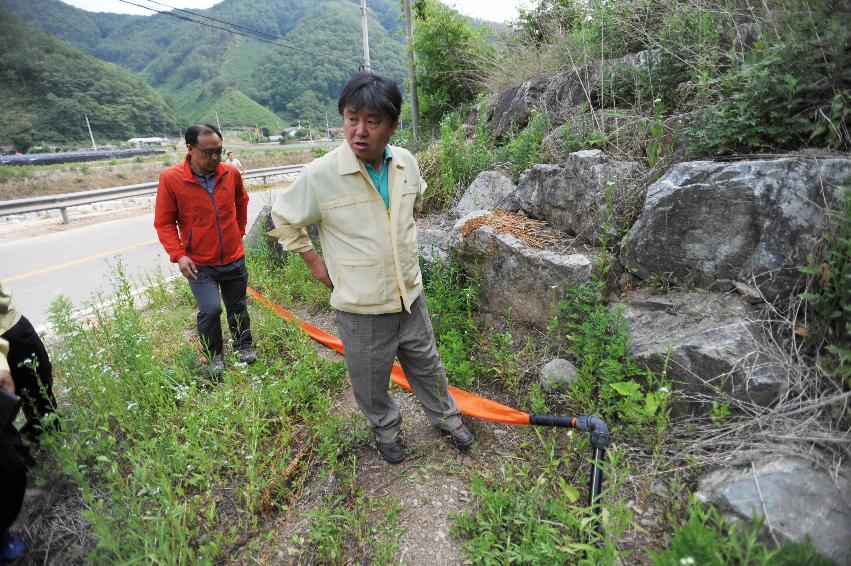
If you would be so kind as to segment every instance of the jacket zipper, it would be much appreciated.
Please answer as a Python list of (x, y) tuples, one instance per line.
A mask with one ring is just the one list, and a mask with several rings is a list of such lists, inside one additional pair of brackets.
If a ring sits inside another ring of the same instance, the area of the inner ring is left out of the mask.
[[(221, 227), (217, 208), (214, 196), (215, 188), (219, 183), (215, 184), (213, 190), (210, 194), (211, 201), (214, 209), (219, 237), (220, 241), (221, 255), (221, 261), (224, 265), (225, 252), (224, 248), (222, 228)], [(227, 171), (225, 171), (222, 176), (221, 181), (227, 173)]]
[[(208, 192), (215, 213), (216, 223), (220, 242), (221, 256), (221, 261), (223, 265), (225, 256), (224, 252), (223, 235), (218, 213), (218, 211), (214, 197), (215, 187), (219, 185), (219, 182), (216, 182), (212, 192)], [(206, 190), (196, 178), (195, 181), (206, 193)], [(228, 172), (226, 170), (218, 181), (221, 181)], [(191, 231), (190, 233), (190, 242), (191, 240)]]

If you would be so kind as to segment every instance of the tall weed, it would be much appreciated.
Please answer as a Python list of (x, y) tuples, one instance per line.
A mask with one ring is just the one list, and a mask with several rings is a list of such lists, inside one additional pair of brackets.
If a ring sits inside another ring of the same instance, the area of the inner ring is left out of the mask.
[(630, 340), (627, 324), (619, 311), (609, 310), (603, 293), (604, 285), (600, 281), (585, 285), (568, 287), (560, 307), (560, 314), (554, 324), (568, 336), (568, 350), (579, 363), (578, 371), (579, 379), (571, 388), (571, 395), (587, 412), (595, 412), (611, 422), (636, 430), (648, 424), (654, 424), (661, 433), (667, 422), (670, 385), (664, 378), (643, 370), (634, 362), (629, 348)]
[(255, 528), (260, 512), (284, 506), (291, 489), (279, 482), (294, 453), (293, 444), (320, 433), (330, 409), (329, 392), (343, 383), (344, 366), (321, 359), (297, 329), (266, 311), (251, 312), (254, 326), (273, 339), (263, 341), (261, 361), (252, 366), (230, 365), (220, 382), (211, 382), (200, 367), (198, 347), (185, 340), (186, 329), (193, 327), (194, 302), (183, 281), (160, 283), (150, 290), (145, 312), (136, 305), (130, 283), (120, 277), (111, 310), (95, 310), (96, 325), (90, 327), (74, 319), (70, 302), (60, 299), (53, 305), (51, 319), (63, 349), (54, 356), (58, 380), (64, 385), (63, 432), (51, 445), (64, 471), (78, 484), (89, 511), (85, 513), (99, 542), (93, 562), (212, 563), (228, 556), (236, 541)]

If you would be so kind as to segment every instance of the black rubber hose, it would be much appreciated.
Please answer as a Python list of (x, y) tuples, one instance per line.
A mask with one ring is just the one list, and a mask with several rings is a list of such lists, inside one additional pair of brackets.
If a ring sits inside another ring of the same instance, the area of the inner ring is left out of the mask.
[(593, 450), (592, 469), (589, 484), (588, 506), (592, 508), (598, 516), (602, 510), (599, 502), (600, 494), (602, 488), (603, 476), (600, 466), (605, 452), (610, 443), (611, 439), (608, 428), (604, 421), (598, 417), (591, 415), (583, 415), (574, 417), (541, 415), (530, 415), (530, 424), (542, 426), (553, 426), (567, 428), (573, 428), (590, 433), (590, 442)]

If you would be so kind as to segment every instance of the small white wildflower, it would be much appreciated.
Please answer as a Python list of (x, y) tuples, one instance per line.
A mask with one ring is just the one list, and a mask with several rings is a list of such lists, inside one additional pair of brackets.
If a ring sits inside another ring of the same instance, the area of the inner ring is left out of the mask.
[(689, 556), (688, 557), (682, 558), (680, 559), (679, 563), (685, 566), (691, 565), (695, 564), (695, 561), (693, 557)]
[[(657, 104), (662, 102), (662, 100), (661, 98), (657, 98), (655, 99), (654, 100), (654, 104)], [(691, 558), (690, 556), (689, 558)]]
[(664, 386), (659, 388), (659, 392), (662, 393), (666, 393), (666, 395), (670, 391), (668, 387), (667, 387)]
[(593, 16), (589, 14), (589, 15), (586, 16), (585, 20), (586, 22), (590, 22), (594, 21), (594, 20)]
[(127, 409), (128, 411), (132, 410), (138, 406), (138, 403), (136, 402), (130, 402), (129, 404), (128, 402)]

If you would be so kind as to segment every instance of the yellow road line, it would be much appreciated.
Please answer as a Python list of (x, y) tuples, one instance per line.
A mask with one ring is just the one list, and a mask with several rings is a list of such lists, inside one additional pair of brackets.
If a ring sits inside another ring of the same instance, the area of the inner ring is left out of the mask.
[(41, 274), (46, 273), (99, 258), (116, 254), (136, 248), (158, 242), (157, 239), (150, 240), (101, 253), (69, 261), (49, 267), (9, 277), (3, 279), (5, 283), (9, 283), (33, 277)]

